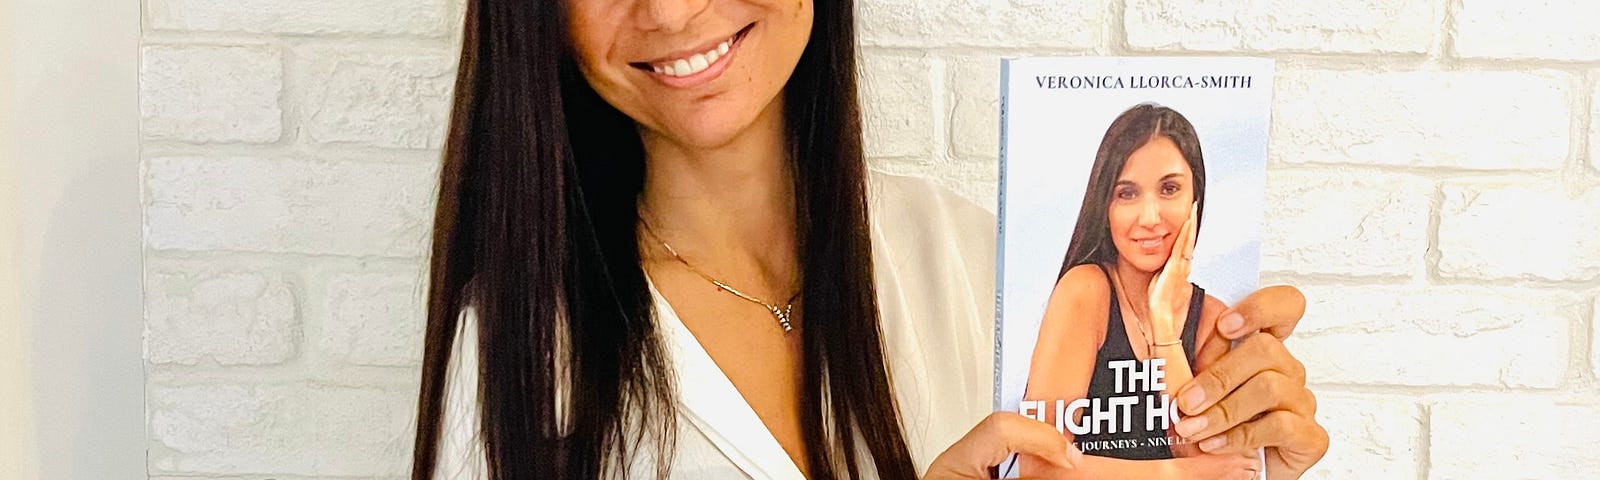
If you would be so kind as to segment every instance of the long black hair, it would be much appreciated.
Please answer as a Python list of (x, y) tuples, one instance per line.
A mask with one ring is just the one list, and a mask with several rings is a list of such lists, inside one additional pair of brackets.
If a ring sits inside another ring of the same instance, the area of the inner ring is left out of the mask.
[[(470, 306), (478, 319), (480, 398), (450, 400), (477, 402), (490, 479), (593, 478), (622, 474), (634, 450), (652, 442), (659, 453), (670, 455), (676, 397), (640, 261), (636, 231), (645, 165), (634, 122), (593, 93), (574, 65), (560, 0), (469, 0), (451, 120), (444, 153), (430, 259), (427, 323), (412, 479), (429, 479), (437, 461), (446, 372), (460, 312)], [(803, 393), (800, 403), (810, 473), (816, 478), (859, 478), (858, 434), (879, 474), (885, 478), (911, 478), (916, 475), (904, 440), (884, 358), (872, 271), (866, 200), (866, 174), (857, 97), (853, 2), (816, 0), (811, 38), (784, 91), (784, 113), (793, 169), (802, 279), (828, 279), (802, 282)]]
[(1198, 236), (1199, 219), (1203, 217), (1206, 177), (1200, 142), (1193, 126), (1187, 118), (1171, 108), (1148, 103), (1136, 105), (1120, 114), (1109, 126), (1098, 148), (1075, 227), (1058, 278), (1062, 277), (1073, 267), (1085, 264), (1110, 265), (1116, 261), (1118, 254), (1111, 237), (1108, 214), (1109, 203), (1116, 183), (1129, 157), (1133, 152), (1159, 137), (1170, 139), (1178, 147), (1192, 173), (1196, 206), (1196, 232)]

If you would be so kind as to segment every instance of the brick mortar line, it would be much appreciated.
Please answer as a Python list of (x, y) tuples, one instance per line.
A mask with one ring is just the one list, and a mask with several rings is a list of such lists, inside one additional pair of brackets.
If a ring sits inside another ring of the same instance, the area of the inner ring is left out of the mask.
[(142, 38), (164, 41), (228, 41), (236, 39), (245, 41), (266, 39), (281, 40), (308, 39), (324, 39), (328, 41), (404, 41), (438, 43), (454, 38), (462, 27), (461, 23), (453, 19), (447, 19), (443, 29), (436, 33), (424, 33), (408, 32), (398, 33), (331, 31), (309, 33), (282, 31), (253, 31), (241, 29), (227, 30), (214, 30), (154, 27), (147, 18), (143, 25)]
[(952, 123), (955, 107), (955, 90), (951, 88), (953, 81), (951, 77), (953, 70), (946, 58), (926, 53), (923, 58), (928, 66), (927, 76), (931, 95), (929, 100), (931, 113), (931, 149), (934, 162), (940, 164), (948, 164), (956, 144), (950, 137), (956, 133)]
[(420, 163), (436, 163), (442, 159), (442, 150), (389, 149), (378, 147), (333, 146), (320, 147), (299, 143), (291, 145), (226, 143), (185, 143), (170, 141), (154, 141), (148, 140), (143, 143), (142, 157), (144, 161), (162, 158), (191, 157), (281, 159), (286, 161), (294, 160), (409, 165)]
[(146, 389), (172, 389), (194, 387), (297, 387), (320, 388), (374, 389), (397, 393), (405, 393), (416, 389), (420, 379), (420, 367), (365, 367), (356, 372), (338, 371), (326, 368), (314, 369), (303, 369), (314, 372), (311, 376), (298, 371), (263, 371), (269, 367), (257, 366), (216, 367), (212, 370), (175, 373), (160, 369), (153, 369), (155, 375), (145, 381)]
[[(147, 258), (158, 264), (166, 263), (213, 262), (228, 261), (237, 263), (218, 264), (222, 266), (267, 263), (279, 265), (304, 267), (313, 264), (338, 264), (359, 265), (378, 264), (373, 269), (391, 269), (409, 265), (425, 266), (426, 255), (399, 257), (364, 255), (312, 254), (289, 252), (252, 251), (244, 250), (169, 250), (153, 249), (146, 246), (144, 250)], [(150, 266), (153, 262), (147, 262), (146, 267)]]
[(1416, 455), (1417, 476), (1419, 480), (1427, 480), (1428, 476), (1432, 469), (1431, 462), (1431, 438), (1432, 422), (1431, 405), (1421, 402), (1417, 402), (1415, 411), (1420, 415), (1419, 422), (1418, 436), (1414, 446), (1417, 448)]
[[(952, 55), (1008, 57), (1039, 56), (1094, 56), (1098, 55), (1148, 57), (1198, 57), (1243, 56), (1272, 58), (1278, 60), (1280, 65), (1298, 70), (1315, 69), (1366, 71), (1378, 73), (1431, 72), (1502, 72), (1525, 73), (1531, 69), (1544, 69), (1576, 74), (1600, 66), (1600, 61), (1578, 61), (1555, 59), (1511, 59), (1434, 57), (1426, 54), (1383, 52), (1321, 52), (1274, 50), (1138, 50), (1128, 49), (1110, 52), (1098, 52), (1095, 47), (991, 47), (956, 45), (922, 46), (905, 45), (865, 44), (860, 47), (863, 51), (921, 52)], [(1391, 61), (1388, 67), (1379, 68), (1375, 61)]]
[(230, 256), (234, 254), (259, 255), (291, 255), (303, 257), (307, 259), (341, 259), (362, 260), (395, 261), (413, 259), (421, 259), (426, 253), (426, 241), (418, 245), (420, 251), (415, 255), (348, 254), (289, 251), (250, 250), (222, 248), (197, 250), (181, 249), (160, 249), (152, 247), (145, 241), (142, 245), (147, 255), (153, 254), (163, 258), (193, 258), (220, 255)]
[(1600, 91), (1600, 70), (1590, 70), (1579, 76), (1580, 84), (1577, 91), (1576, 132), (1574, 138), (1575, 159), (1578, 170), (1600, 176), (1600, 163), (1595, 160), (1600, 153), (1592, 150), (1590, 145), (1597, 145), (1597, 140), (1594, 136), (1596, 117), (1595, 106), (1600, 100), (1595, 99), (1595, 92)]
[(1340, 383), (1308, 382), (1307, 387), (1319, 394), (1338, 394), (1369, 398), (1379, 396), (1403, 399), (1421, 404), (1428, 402), (1450, 399), (1459, 396), (1479, 396), (1484, 398), (1505, 397), (1531, 397), (1545, 399), (1559, 404), (1591, 408), (1600, 408), (1600, 400), (1596, 400), (1596, 393), (1600, 393), (1600, 387), (1585, 385), (1566, 385), (1561, 387), (1541, 388), (1496, 386), (1402, 385)]
[(1126, 55), (1134, 52), (1133, 48), (1129, 45), (1127, 27), (1127, 18), (1126, 13), (1128, 0), (1106, 0), (1105, 9), (1110, 18), (1104, 23), (1105, 27), (1102, 33), (1106, 53), (1117, 55)]
[(1442, 285), (1444, 277), (1439, 266), (1443, 256), (1440, 246), (1440, 230), (1443, 219), (1443, 207), (1445, 199), (1443, 182), (1435, 182), (1432, 189), (1429, 193), (1429, 210), (1427, 230), (1425, 236), (1427, 243), (1425, 252), (1423, 256), (1423, 270), (1421, 279), (1425, 284), (1436, 285)]

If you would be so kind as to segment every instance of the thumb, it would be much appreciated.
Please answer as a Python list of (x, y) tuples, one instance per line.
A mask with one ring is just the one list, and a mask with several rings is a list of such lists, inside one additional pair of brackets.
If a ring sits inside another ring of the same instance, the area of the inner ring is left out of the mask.
[(988, 416), (938, 456), (928, 468), (925, 479), (992, 479), (991, 468), (1004, 465), (1014, 452), (1032, 456), (1057, 469), (1071, 469), (1080, 463), (1081, 455), (1058, 431), (1042, 422), (1010, 412), (995, 412)]

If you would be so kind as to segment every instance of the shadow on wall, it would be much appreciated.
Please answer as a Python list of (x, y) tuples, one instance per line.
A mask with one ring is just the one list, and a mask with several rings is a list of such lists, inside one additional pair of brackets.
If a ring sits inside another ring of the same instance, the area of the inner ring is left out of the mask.
[[(31, 400), (39, 479), (95, 478), (110, 472), (124, 472), (130, 464), (144, 465), (143, 381), (140, 243), (140, 203), (137, 197), (137, 168), (104, 168), (98, 166), (115, 164), (138, 165), (134, 158), (86, 159), (71, 174), (59, 196), (52, 199), (22, 199), (23, 208), (51, 206), (36, 263), (21, 270), (36, 273), (38, 277), (22, 279), (32, 298), (31, 311), (23, 312), (31, 345), (27, 376), (32, 378)], [(137, 477), (146, 475), (142, 467)]]

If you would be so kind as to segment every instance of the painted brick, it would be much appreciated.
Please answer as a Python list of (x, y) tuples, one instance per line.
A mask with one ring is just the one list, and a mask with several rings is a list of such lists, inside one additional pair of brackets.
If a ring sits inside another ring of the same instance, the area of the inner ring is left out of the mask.
[(1125, 10), (1125, 22), (1128, 44), (1135, 49), (1217, 51), (1292, 51), (1358, 53), (1426, 53), (1434, 42), (1443, 3), (1423, 0), (1335, 0), (1309, 3), (1292, 0), (1254, 0), (1227, 2), (1196, 0), (1129, 0)]
[(154, 386), (148, 390), (151, 474), (201, 473), (206, 474), (278, 474), (332, 476), (399, 476), (406, 471), (409, 452), (411, 423), (415, 412), (415, 392), (303, 384), (282, 385), (205, 385), (170, 387)]
[(455, 61), (442, 53), (357, 53), (327, 50), (310, 50), (301, 52), (308, 60), (308, 70), (303, 81), (306, 97), (303, 104), (306, 132), (314, 142), (391, 148), (438, 149), (443, 146), (455, 73)]
[(869, 54), (863, 56), (861, 92), (864, 114), (865, 151), (869, 157), (894, 157), (907, 156), (925, 159), (931, 156), (934, 131), (933, 89), (931, 67), (927, 57), (892, 54)]
[(1569, 79), (1553, 72), (1444, 72), (1432, 71), (1375, 73), (1348, 71), (1283, 71), (1277, 84), (1272, 132), (1274, 158), (1291, 163), (1344, 163), (1390, 166), (1445, 167), (1480, 170), (1557, 169), (1568, 159), (1571, 125)]
[(1089, 0), (1013, 0), (1006, 2), (978, 0), (865, 0), (857, 6), (858, 32), (864, 45), (922, 48), (942, 46), (1023, 47), (1045, 47), (1084, 50), (1099, 47), (1106, 23), (1101, 20), (1107, 8), (1104, 2)]
[(458, 19), (451, 18), (449, 4), (446, 0), (356, 0), (334, 1), (312, 0), (147, 0), (146, 17), (149, 26), (156, 30), (228, 31), (259, 33), (309, 34), (366, 34), (436, 36), (445, 35)]
[[(997, 159), (999, 148), (999, 125), (1000, 61), (998, 57), (958, 57), (949, 61), (951, 82), (951, 145), (953, 152), (958, 155)], [(998, 172), (998, 164), (993, 167)]]
[(1436, 286), (1309, 287), (1302, 288), (1309, 302), (1304, 320), (1286, 343), (1307, 366), (1309, 382), (1318, 383), (1381, 385), (1508, 387), (1554, 388), (1561, 385), (1569, 358), (1569, 332), (1583, 311), (1576, 297), (1546, 290), (1502, 287)]
[(1317, 392), (1319, 423), (1329, 432), (1330, 444), (1328, 452), (1303, 478), (1310, 480), (1367, 478), (1380, 471), (1383, 478), (1414, 478), (1421, 467), (1420, 461), (1425, 452), (1418, 451), (1424, 420), (1422, 410), (1413, 399), (1401, 396), (1343, 393)]
[(348, 364), (382, 366), (412, 366), (420, 364), (424, 319), (423, 284), (425, 280), (421, 269), (409, 268), (393, 271), (333, 272), (324, 279), (323, 294), (324, 305), (321, 334), (317, 336), (317, 345), (322, 355)]
[(1571, 404), (1539, 396), (1482, 394), (1445, 397), (1430, 405), (1430, 480), (1501, 478), (1591, 478), (1600, 467), (1600, 457), (1594, 456), (1593, 447), (1600, 444), (1600, 429), (1592, 428), (1600, 411), (1600, 404)]
[(1590, 99), (1591, 103), (1591, 111), (1589, 117), (1590, 130), (1589, 131), (1589, 143), (1587, 153), (1590, 165), (1595, 173), (1600, 173), (1600, 82), (1596, 82)]
[(284, 278), (263, 273), (210, 268), (190, 269), (158, 268), (146, 275), (146, 347), (149, 361), (158, 364), (171, 363), (193, 365), (207, 359), (224, 365), (280, 363), (296, 355), (299, 330), (295, 293)]
[(1267, 208), (1262, 241), (1262, 270), (1366, 276), (1408, 276), (1422, 267), (1427, 247), (1429, 204), (1432, 186), (1426, 179), (1406, 175), (1373, 173), (1331, 173), (1312, 171), (1272, 170), (1267, 183)]
[(1438, 235), (1439, 273), (1446, 278), (1485, 279), (1525, 278), (1564, 281), (1584, 281), (1600, 277), (1600, 205), (1600, 188), (1591, 188), (1583, 192), (1569, 192), (1554, 181), (1529, 184), (1456, 183), (1444, 185)]
[(1600, 61), (1600, 28), (1596, 28), (1594, 21), (1600, 14), (1600, 6), (1591, 0), (1461, 0), (1454, 16), (1455, 50), (1460, 57), (1499, 59), (1543, 59), (1567, 61)]
[(244, 158), (161, 157), (150, 160), (147, 167), (146, 239), (151, 248), (173, 250), (235, 250), (350, 255), (415, 256), (422, 254), (432, 220), (430, 214), (437, 177), (435, 165), (362, 163)]
[(1593, 307), (1593, 314), (1591, 315), (1589, 324), (1591, 333), (1590, 353), (1589, 352), (1592, 371), (1596, 377), (1600, 377), (1600, 297), (1595, 297)]
[(142, 48), (140, 84), (141, 128), (145, 138), (194, 142), (239, 142), (268, 143), (280, 139), (282, 127), (279, 97), (283, 87), (283, 67), (279, 50), (268, 47), (169, 46), (158, 45)]

